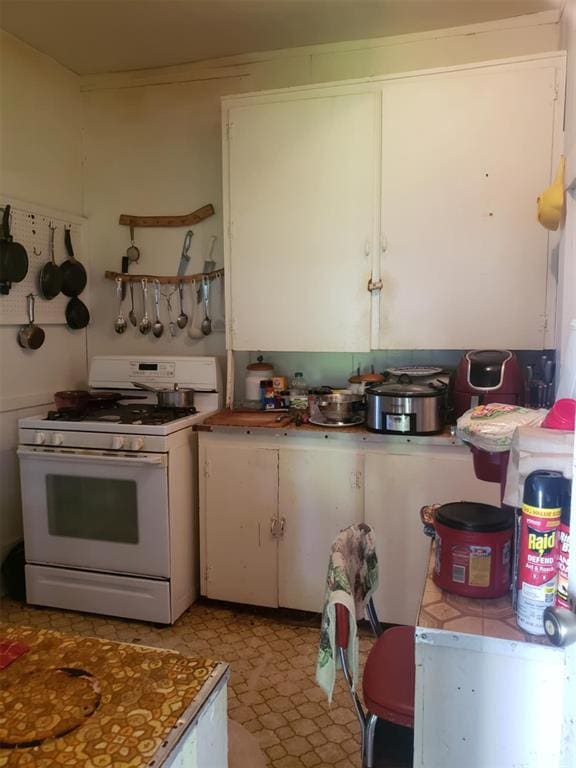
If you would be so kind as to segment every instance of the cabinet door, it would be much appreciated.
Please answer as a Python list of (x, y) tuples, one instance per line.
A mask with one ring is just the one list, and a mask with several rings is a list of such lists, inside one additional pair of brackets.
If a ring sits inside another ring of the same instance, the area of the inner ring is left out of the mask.
[(279, 603), (281, 607), (320, 612), (323, 605), (329, 554), (331, 543), (341, 529), (351, 524), (363, 521), (363, 454), (353, 450), (334, 450), (324, 447), (320, 449), (300, 450), (281, 449), (279, 465), (279, 520), (285, 524), (279, 546)]
[(379, 587), (374, 599), (380, 621), (415, 625), (429, 558), (430, 539), (424, 535), (419, 513), (422, 505), (467, 500), (499, 504), (499, 485), (480, 481), (474, 475), (471, 454), (467, 449), (452, 448), (447, 452), (433, 449), (426, 453), (392, 454), (367, 452), (365, 456), (365, 521), (374, 527), (379, 561)]
[(208, 598), (274, 607), (278, 606), (277, 571), (278, 544), (272, 533), (273, 522), (277, 524), (278, 450), (272, 449), (245, 447), (234, 444), (211, 443), (206, 440), (200, 454), (200, 505), (202, 552), (202, 593)]
[[(536, 220), (536, 198), (550, 182), (555, 115), (557, 70), (550, 63), (539, 66), (492, 67), (390, 82), (383, 87), (382, 211), (383, 253), (379, 348), (465, 349), (498, 346), (502, 348), (540, 348), (544, 345), (547, 313), (549, 332), (553, 332), (555, 279), (548, 263), (548, 234)], [(547, 282), (552, 301), (547, 302)]]
[(230, 303), (231, 319), (229, 345), (236, 350), (321, 351), (368, 351), (370, 347), (370, 294), (367, 289), (378, 224), (377, 181), (379, 174), (379, 93), (320, 96), (313, 94), (283, 100), (278, 96), (259, 102), (230, 108), (224, 118), (228, 121), (227, 186)]

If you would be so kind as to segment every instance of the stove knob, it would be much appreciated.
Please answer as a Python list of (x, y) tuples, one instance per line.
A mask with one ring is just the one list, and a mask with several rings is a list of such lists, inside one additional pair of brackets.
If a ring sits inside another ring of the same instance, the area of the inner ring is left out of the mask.
[(55, 446), (63, 445), (64, 441), (64, 435), (61, 433), (54, 433), (51, 440), (51, 444)]
[(34, 443), (38, 445), (40, 445), (44, 444), (46, 440), (46, 436), (45, 433), (41, 432), (36, 432), (34, 435)]
[(123, 448), (125, 444), (125, 439), (123, 436), (115, 435), (112, 438), (112, 449), (118, 450)]
[(141, 437), (135, 437), (137, 438), (133, 438), (130, 444), (130, 448), (133, 450), (137, 451), (141, 450), (144, 446), (144, 439)]

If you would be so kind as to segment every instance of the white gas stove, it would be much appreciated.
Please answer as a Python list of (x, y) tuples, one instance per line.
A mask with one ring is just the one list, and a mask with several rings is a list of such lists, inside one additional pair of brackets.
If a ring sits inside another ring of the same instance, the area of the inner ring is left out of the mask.
[[(223, 406), (222, 379), (216, 357), (143, 357), (117, 356), (93, 358), (88, 382), (95, 399), (80, 407), (19, 420), (19, 446), (26, 560), (27, 601), (31, 603), (172, 624), (198, 595), (197, 486), (197, 440), (192, 426)], [(138, 381), (160, 388), (177, 386), (195, 389), (193, 409), (158, 408), (155, 394), (134, 387)], [(105, 400), (102, 393), (118, 393), (118, 401)]]

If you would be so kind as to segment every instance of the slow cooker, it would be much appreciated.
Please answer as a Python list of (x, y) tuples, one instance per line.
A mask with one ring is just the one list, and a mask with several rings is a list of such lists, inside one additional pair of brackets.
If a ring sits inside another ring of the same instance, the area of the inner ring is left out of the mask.
[(435, 540), (435, 562), (433, 580), (441, 588), (449, 592), (467, 597), (496, 598), (508, 593), (511, 582), (511, 572), (514, 514), (510, 508), (501, 508), (481, 503), (461, 501), (442, 505), (436, 510), (434, 518)]
[(397, 382), (380, 384), (366, 388), (367, 427), (370, 431), (391, 434), (424, 435), (442, 432), (444, 425), (446, 386), (442, 381), (435, 381), (422, 384), (398, 380)]

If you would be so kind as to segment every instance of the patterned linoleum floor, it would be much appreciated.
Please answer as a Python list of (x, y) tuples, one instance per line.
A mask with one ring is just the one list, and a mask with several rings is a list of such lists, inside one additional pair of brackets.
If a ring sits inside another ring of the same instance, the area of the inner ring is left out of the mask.
[[(359, 768), (359, 728), (346, 687), (339, 673), (332, 706), (328, 706), (324, 695), (314, 682), (319, 623), (317, 617), (276, 611), (264, 611), (198, 601), (172, 627), (160, 628), (144, 623), (52, 609), (34, 608), (5, 598), (0, 603), (0, 621), (11, 624), (18, 624), (176, 650), (187, 655), (206, 657), (228, 662), (232, 666), (229, 690), (229, 715), (253, 734), (267, 758), (270, 768)], [(392, 751), (378, 758), (378, 766), (405, 766), (411, 764), (404, 755), (409, 751), (405, 733), (377, 735), (377, 743), (383, 740), (392, 745)], [(365, 655), (372, 641), (368, 634), (360, 633), (361, 658)]]

